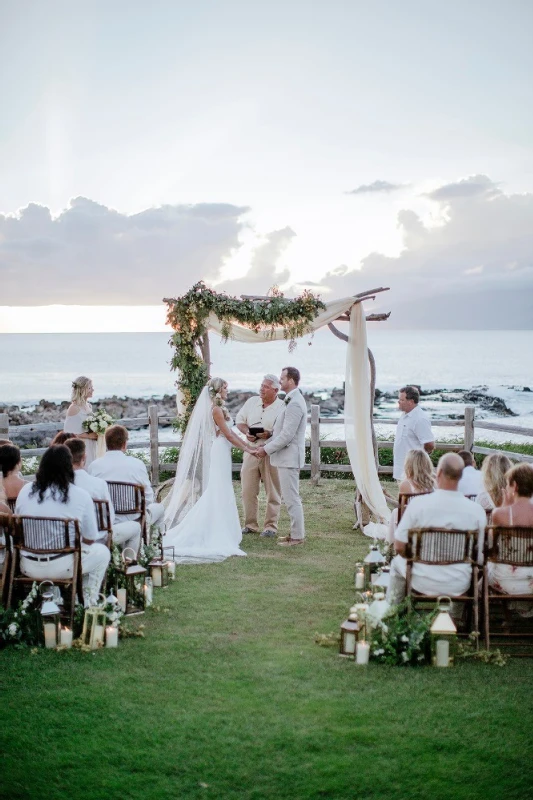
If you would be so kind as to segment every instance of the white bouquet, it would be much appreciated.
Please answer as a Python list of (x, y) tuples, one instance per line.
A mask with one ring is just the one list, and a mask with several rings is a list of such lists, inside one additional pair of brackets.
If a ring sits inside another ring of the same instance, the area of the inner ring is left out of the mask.
[(99, 435), (103, 435), (107, 429), (109, 427), (113, 424), (114, 420), (103, 408), (99, 408), (88, 416), (83, 422), (82, 426), (85, 431), (91, 433), (95, 433)]

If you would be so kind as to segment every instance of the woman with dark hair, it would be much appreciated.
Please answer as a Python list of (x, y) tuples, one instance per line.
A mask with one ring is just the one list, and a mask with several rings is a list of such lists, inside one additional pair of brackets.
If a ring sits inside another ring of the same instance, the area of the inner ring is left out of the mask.
[[(506, 474), (507, 485), (502, 506), (495, 509), (492, 514), (492, 526), (501, 528), (517, 526), (533, 528), (533, 467), (526, 463), (513, 466)], [(498, 590), (506, 594), (530, 594), (533, 590), (533, 567), (516, 567), (506, 564), (494, 564), (488, 563), (489, 584)], [(531, 604), (527, 607), (533, 611)]]
[[(26, 484), (18, 495), (15, 514), (32, 517), (71, 518), (78, 519), (82, 538), (81, 553), (85, 606), (96, 600), (102, 584), (110, 557), (107, 547), (95, 541), (99, 536), (93, 502), (88, 492), (74, 485), (74, 473), (71, 453), (63, 444), (49, 447), (43, 455), (33, 484)], [(21, 555), (21, 571), (25, 576), (39, 580), (72, 577), (73, 567), (73, 556), (48, 556), (42, 557)]]
[(26, 482), (21, 478), (19, 474), (21, 467), (21, 456), (19, 448), (12, 444), (6, 444), (0, 447), (0, 473), (3, 478), (3, 484), (6, 495), (6, 497), (12, 499), (16, 498)]

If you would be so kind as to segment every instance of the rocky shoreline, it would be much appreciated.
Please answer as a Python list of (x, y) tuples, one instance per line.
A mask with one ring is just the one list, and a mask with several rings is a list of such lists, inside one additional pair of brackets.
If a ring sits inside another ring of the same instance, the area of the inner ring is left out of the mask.
[[(503, 417), (516, 416), (502, 398), (489, 394), (486, 387), (477, 387), (467, 390), (421, 389), (422, 403), (431, 407), (432, 418), (438, 419), (461, 419), (463, 415), (461, 406), (472, 404), (487, 414)], [(174, 394), (157, 398), (110, 397), (101, 399), (94, 403), (94, 407), (103, 406), (118, 421), (123, 418), (147, 417), (149, 405), (156, 405), (160, 416), (176, 417), (176, 403)], [(0, 404), (0, 413), (8, 413), (10, 426), (29, 425), (40, 423), (57, 423), (60, 429), (69, 405), (67, 401), (59, 403), (42, 400), (37, 405), (27, 406)], [(344, 389), (336, 389), (303, 393), (308, 406), (319, 404), (321, 415), (335, 417), (344, 413)], [(396, 409), (396, 393), (375, 390), (375, 414), (378, 421), (380, 416), (387, 417)], [(21, 432), (14, 438), (19, 445), (47, 446), (51, 437), (49, 433), (34, 430)], [(231, 414), (235, 415), (246, 400), (255, 393), (239, 391), (229, 393), (227, 404)], [(521, 391), (530, 392), (529, 387), (523, 387)], [(137, 431), (144, 426), (130, 427)]]

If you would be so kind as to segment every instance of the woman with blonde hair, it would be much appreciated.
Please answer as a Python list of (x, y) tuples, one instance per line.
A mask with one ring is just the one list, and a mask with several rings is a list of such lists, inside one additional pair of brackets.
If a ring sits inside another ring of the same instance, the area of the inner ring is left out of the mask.
[[(399, 483), (399, 494), (403, 494), (412, 495), (433, 492), (436, 488), (434, 467), (427, 451), (414, 449), (407, 452), (404, 464), (405, 478)], [(395, 509), (391, 517), (387, 539), (390, 543), (394, 543), (394, 533), (398, 523), (398, 509)]]
[(508, 457), (502, 453), (495, 453), (486, 457), (483, 462), (481, 471), (483, 480), (484, 491), (476, 497), (476, 501), (488, 512), (492, 511), (495, 508), (502, 506), (505, 498), (506, 484), (506, 473), (512, 468), (512, 463)]
[(64, 425), (64, 431), (73, 434), (79, 438), (86, 440), (86, 466), (89, 466), (92, 461), (96, 459), (96, 446), (98, 437), (96, 433), (90, 433), (83, 430), (83, 422), (92, 412), (92, 408), (89, 401), (94, 392), (92, 380), (84, 376), (80, 376), (72, 382), (72, 389), (71, 404), (68, 409)]

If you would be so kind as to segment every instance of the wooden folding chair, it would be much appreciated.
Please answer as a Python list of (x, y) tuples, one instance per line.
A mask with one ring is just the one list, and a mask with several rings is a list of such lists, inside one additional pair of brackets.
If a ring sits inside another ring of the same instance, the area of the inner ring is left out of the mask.
[[(52, 518), (23, 516), (14, 516), (13, 520), (14, 524), (13, 549), (6, 604), (10, 609), (13, 599), (13, 593), (18, 587), (29, 588), (35, 581), (52, 580), (55, 585), (70, 588), (70, 625), (73, 625), (76, 600), (76, 594), (83, 603), (82, 567), (81, 562), (81, 541), (79, 523), (77, 519)], [(71, 556), (73, 560), (72, 578), (47, 577), (46, 574), (37, 579), (22, 574), (20, 565), (21, 553), (29, 560), (39, 562), (53, 561), (62, 556)]]
[(399, 494), (398, 499), (398, 515), (397, 522), (399, 523), (408, 504), (413, 498), (433, 493), (431, 492), (422, 492), (420, 493), (403, 493)]
[(145, 490), (143, 485), (123, 482), (117, 482), (107, 481), (116, 516), (126, 516), (137, 515), (141, 528), (143, 541), (148, 545), (148, 532), (146, 522), (146, 511)]
[(1, 582), (0, 596), (2, 605), (6, 606), (10, 570), (11, 566), (12, 552), (13, 517), (5, 513), (0, 513), (0, 560)]
[[(481, 552), (481, 533), (476, 530), (463, 530), (429, 527), (409, 530), (405, 556), (407, 561), (406, 570), (406, 595), (410, 597), (414, 603), (436, 601), (440, 595), (447, 594), (452, 600), (466, 603), (471, 612), (468, 627), (479, 635), (479, 600), (478, 583), (479, 573), (478, 556)], [(412, 589), (412, 571), (415, 564), (430, 565), (434, 567), (467, 564), (471, 569), (471, 577), (470, 586), (466, 594), (456, 595), (442, 591), (434, 595), (421, 594)]]
[(93, 499), (98, 529), (100, 533), (107, 532), (106, 546), (111, 550), (112, 542), (112, 525), (110, 508), (108, 500), (101, 500)]
[(12, 513), (15, 513), (15, 509), (16, 503), (17, 498), (6, 498), (6, 503), (10, 509)]
[[(533, 637), (531, 626), (532, 619), (525, 619), (520, 621), (524, 630), (516, 633), (508, 605), (512, 601), (529, 601), (533, 604), (533, 588), (528, 593), (516, 594), (507, 594), (489, 585), (489, 565), (506, 565), (511, 568), (524, 567), (531, 569), (532, 577), (531, 583), (533, 587), (533, 527), (515, 527), (490, 527), (487, 531), (485, 546), (485, 555), (483, 593), (485, 640), (487, 649), (489, 649), (491, 637), (491, 611), (495, 610), (498, 605), (503, 606), (504, 615), (503, 626), (497, 634), (493, 631), (492, 638), (502, 639), (506, 645), (513, 647), (521, 647), (524, 643), (519, 641)], [(529, 652), (513, 652), (513, 655), (528, 656), (532, 655), (531, 649)]]

